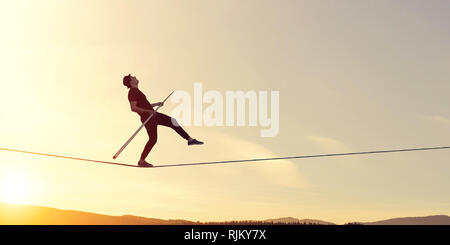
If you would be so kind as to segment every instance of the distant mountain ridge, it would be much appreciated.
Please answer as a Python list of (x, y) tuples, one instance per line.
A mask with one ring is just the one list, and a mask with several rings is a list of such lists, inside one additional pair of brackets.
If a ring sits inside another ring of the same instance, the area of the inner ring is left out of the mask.
[[(268, 219), (260, 221), (236, 221), (214, 222), (195, 222), (181, 219), (167, 220), (128, 215), (118, 216), (105, 215), (80, 211), (64, 210), (54, 208), (26, 205), (4, 204), (0, 203), (0, 225), (192, 225), (215, 224), (305, 224), (336, 225), (333, 223), (321, 220), (311, 219), (299, 219), (291, 217), (286, 217), (274, 219)], [(396, 218), (374, 222), (358, 223), (365, 225), (450, 225), (450, 217), (446, 215), (434, 215), (432, 216)]]
[(282, 218), (272, 219), (268, 219), (264, 220), (265, 222), (277, 224), (277, 223), (294, 224), (311, 224), (330, 225), (336, 225), (333, 223), (329, 222), (320, 220), (312, 219), (299, 219), (291, 217), (284, 217)]
[(446, 215), (432, 215), (434, 216), (414, 217), (408, 217), (396, 218), (385, 220), (373, 222), (367, 222), (362, 224), (367, 225), (450, 225), (450, 217)]

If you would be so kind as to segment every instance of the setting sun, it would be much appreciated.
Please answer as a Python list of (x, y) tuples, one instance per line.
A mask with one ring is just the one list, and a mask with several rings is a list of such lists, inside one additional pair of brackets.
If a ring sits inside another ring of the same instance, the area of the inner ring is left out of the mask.
[(29, 180), (26, 176), (19, 174), (11, 174), (3, 178), (1, 182), (1, 194), (0, 198), (2, 202), (13, 203), (23, 203), (29, 201), (31, 197), (32, 191), (32, 187)]

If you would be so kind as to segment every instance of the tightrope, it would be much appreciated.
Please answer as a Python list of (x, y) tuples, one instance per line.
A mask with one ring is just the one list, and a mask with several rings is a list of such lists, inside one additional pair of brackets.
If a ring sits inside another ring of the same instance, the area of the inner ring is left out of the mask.
[[(173, 164), (159, 165), (150, 168), (177, 167), (185, 166), (202, 165), (218, 164), (233, 163), (254, 162), (267, 161), (282, 160), (297, 159), (312, 158), (331, 157), (340, 156), (359, 155), (378, 154), (400, 152), (424, 151), (433, 150), (437, 150), (450, 149), (450, 146), (442, 146), (438, 147), (429, 147), (415, 148), (403, 149), (385, 150), (367, 151), (359, 152), (337, 153), (321, 154), (311, 155), (289, 156), (282, 157), (262, 158), (247, 159), (235, 160), (215, 161), (203, 162), (185, 163)], [(21, 150), (4, 148), (0, 148), (0, 150), (30, 154), (60, 158), (91, 162), (100, 163), (123, 166), (130, 167), (138, 167), (140, 166), (129, 164), (112, 162), (88, 159), (76, 157), (34, 152)]]

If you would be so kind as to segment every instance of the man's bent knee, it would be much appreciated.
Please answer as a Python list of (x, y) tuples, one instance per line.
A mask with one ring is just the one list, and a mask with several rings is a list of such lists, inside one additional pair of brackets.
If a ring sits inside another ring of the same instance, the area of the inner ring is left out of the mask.
[(175, 118), (171, 118), (171, 122), (173, 126), (177, 127), (181, 127), (180, 126), (178, 122)]

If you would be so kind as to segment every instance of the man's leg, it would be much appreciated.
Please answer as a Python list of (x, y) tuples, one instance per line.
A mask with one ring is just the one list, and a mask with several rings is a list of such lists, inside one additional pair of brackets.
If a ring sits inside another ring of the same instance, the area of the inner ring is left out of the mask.
[[(173, 129), (182, 137), (187, 140), (190, 140), (191, 138), (184, 129), (180, 126), (178, 124), (175, 119), (172, 118), (164, 114), (160, 113), (157, 112), (155, 116), (156, 116), (158, 124), (164, 126), (169, 127)], [(177, 125), (172, 124), (174, 123), (172, 122), (176, 123)]]
[(148, 122), (145, 126), (149, 139), (144, 148), (143, 152), (142, 152), (140, 161), (145, 161), (145, 159), (148, 155), (151, 150), (156, 143), (157, 141), (157, 124), (153, 122)]

